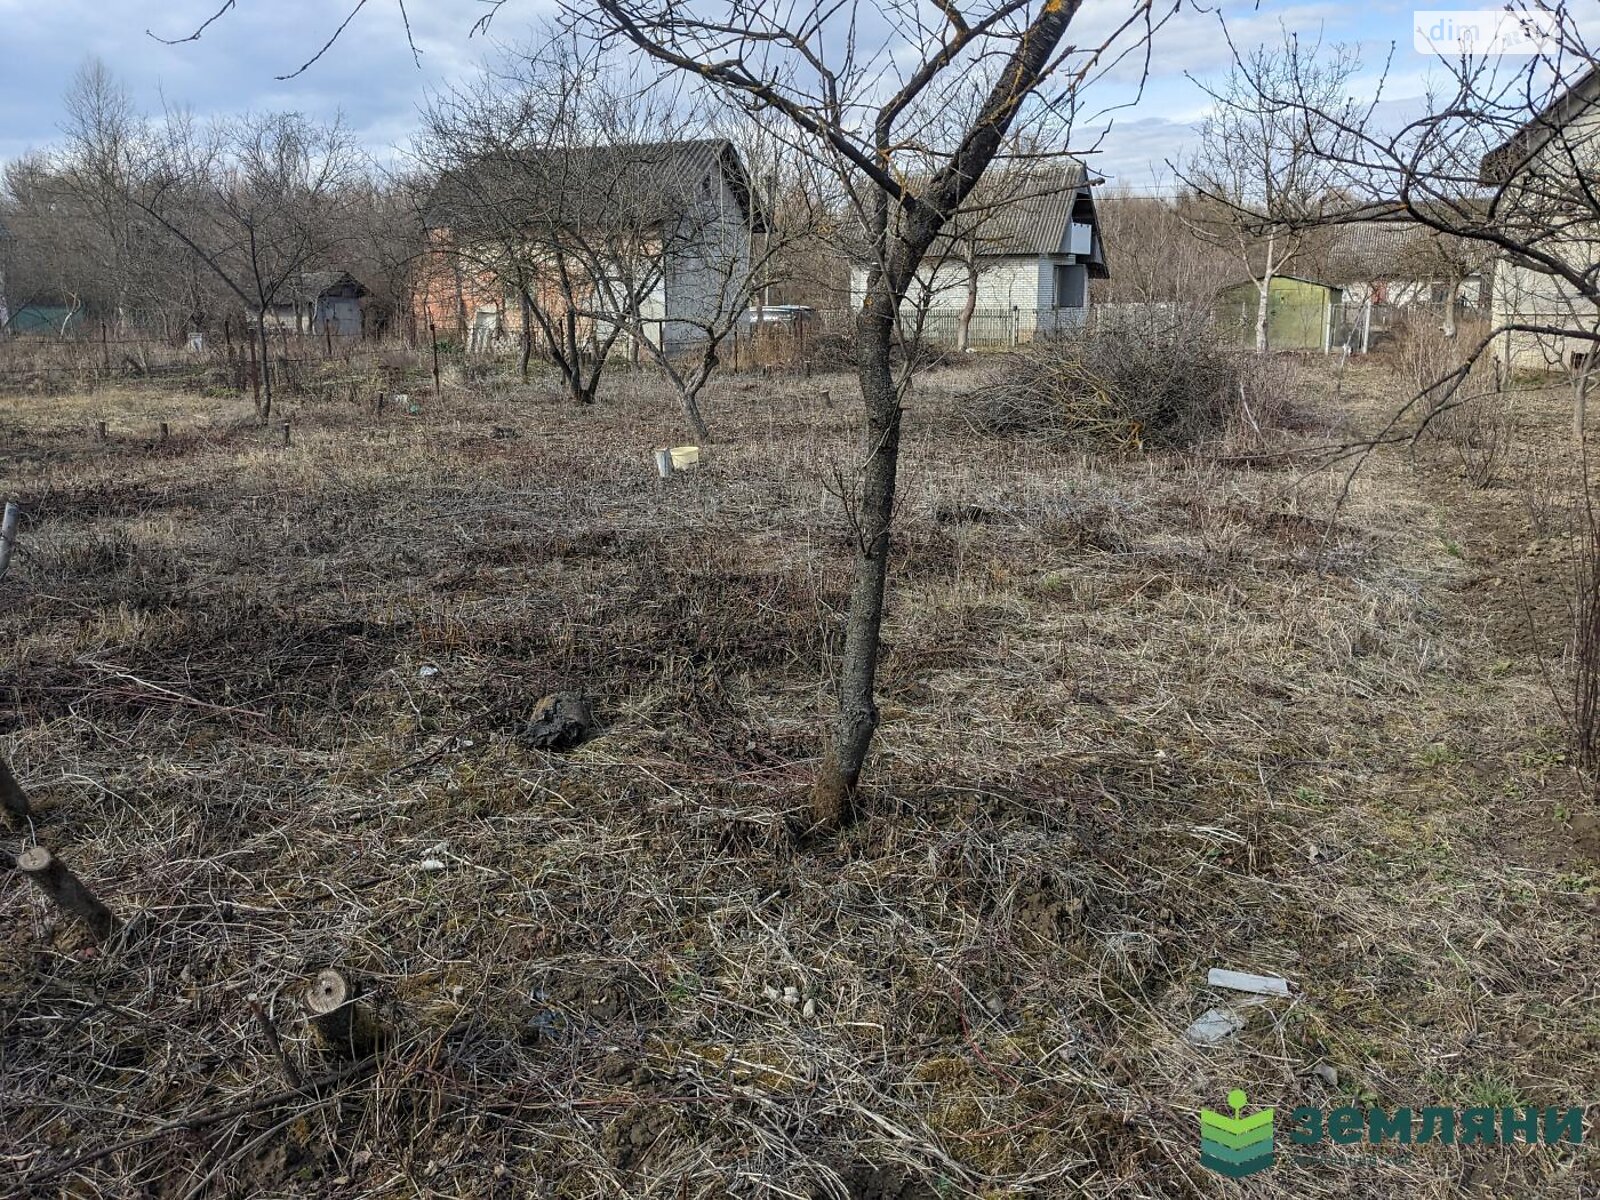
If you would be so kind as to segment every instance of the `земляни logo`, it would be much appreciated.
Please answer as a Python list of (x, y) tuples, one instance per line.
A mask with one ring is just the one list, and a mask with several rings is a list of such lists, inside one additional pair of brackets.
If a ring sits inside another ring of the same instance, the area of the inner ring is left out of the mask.
[(1205, 1108), (1200, 1113), (1200, 1158), (1202, 1165), (1229, 1178), (1239, 1179), (1272, 1166), (1274, 1159), (1274, 1109), (1268, 1108), (1247, 1117), (1239, 1115), (1247, 1102), (1247, 1094), (1235, 1088), (1227, 1095), (1227, 1102), (1234, 1111), (1232, 1118)]

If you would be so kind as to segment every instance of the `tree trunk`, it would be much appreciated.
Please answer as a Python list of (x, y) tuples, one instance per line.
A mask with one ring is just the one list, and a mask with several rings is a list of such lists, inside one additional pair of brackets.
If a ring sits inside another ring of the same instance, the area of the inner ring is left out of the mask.
[(853, 819), (858, 783), (879, 717), (875, 701), (875, 676), (886, 593), (891, 520), (895, 495), (901, 411), (892, 373), (890, 350), (894, 304), (886, 288), (858, 320), (859, 376), (866, 412), (863, 483), (858, 515), (853, 580), (842, 665), (840, 703), (834, 742), (819, 771), (813, 797), (813, 818), (820, 827), (837, 828)]
[(1456, 338), (1457, 332), (1457, 317), (1456, 308), (1462, 282), (1458, 280), (1453, 280), (1446, 289), (1445, 310), (1443, 314), (1442, 327), (1443, 336), (1450, 339)]
[(696, 392), (684, 388), (680, 393), (682, 406), (688, 427), (692, 436), (698, 444), (708, 444), (711, 439), (709, 429), (700, 411)]
[(272, 406), (272, 377), (269, 365), (270, 349), (265, 322), (265, 308), (258, 313), (257, 330), (257, 341), (260, 357), (260, 374), (261, 390), (257, 405), (257, 414), (264, 424), (270, 417)]
[(1255, 335), (1255, 349), (1258, 354), (1265, 354), (1269, 348), (1268, 327), (1270, 308), (1270, 285), (1274, 275), (1274, 257), (1275, 239), (1269, 236), (1263, 274), (1259, 283), (1259, 296)]
[(977, 304), (979, 279), (976, 261), (969, 259), (966, 264), (967, 274), (965, 303), (958, 317), (957, 338), (957, 352), (965, 355), (970, 345), (970, 328)]
[(532, 321), (531, 304), (526, 293), (519, 297), (522, 322), (520, 363), (519, 368), (521, 382), (525, 385), (529, 382), (532, 347)]

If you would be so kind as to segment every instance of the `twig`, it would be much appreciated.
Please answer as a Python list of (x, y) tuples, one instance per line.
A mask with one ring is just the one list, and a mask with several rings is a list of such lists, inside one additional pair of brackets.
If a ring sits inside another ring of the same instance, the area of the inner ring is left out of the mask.
[(307, 1095), (320, 1089), (361, 1078), (376, 1069), (376, 1059), (366, 1059), (311, 1080), (304, 1087), (289, 1089), (213, 1111), (197, 1113), (157, 1125), (145, 1133), (79, 1156), (70, 1162), (42, 1170), (24, 1178), (16, 1189), (3, 1194), (0, 1200), (22, 1197), (44, 1183), (106, 1158), (137, 1147), (172, 1132), (197, 1130), (241, 1116), (249, 1115), (301, 1097), (312, 1099), (313, 1105), (323, 1103), (332, 1097)]

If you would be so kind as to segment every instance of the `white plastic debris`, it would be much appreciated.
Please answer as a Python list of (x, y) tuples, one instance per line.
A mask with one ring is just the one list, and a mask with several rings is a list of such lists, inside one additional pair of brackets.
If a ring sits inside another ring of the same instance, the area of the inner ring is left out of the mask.
[(1338, 1088), (1338, 1074), (1337, 1069), (1327, 1063), (1319, 1063), (1313, 1069), (1313, 1075), (1331, 1088)]
[(800, 992), (796, 987), (790, 986), (786, 986), (783, 990), (783, 1002), (792, 1006), (796, 1006), (800, 1004), (801, 1000)]
[(815, 1017), (816, 1011), (816, 1004), (814, 998), (809, 998), (804, 1001), (802, 1012), (802, 1016), (806, 1019), (811, 1019)]
[(430, 857), (421, 860), (418, 865), (419, 870), (425, 872), (439, 872), (447, 869), (447, 865), (442, 859)]
[(420, 678), (430, 678), (439, 674), (439, 669), (431, 665), (425, 665), (419, 669), (418, 674)]
[(1263, 995), (1290, 996), (1290, 983), (1281, 977), (1259, 975), (1213, 967), (1208, 973), (1207, 981), (1210, 986)]
[(1215, 1044), (1244, 1028), (1246, 1022), (1244, 1016), (1227, 1008), (1212, 1008), (1190, 1025), (1183, 1035), (1184, 1039), (1192, 1044), (1199, 1045)]

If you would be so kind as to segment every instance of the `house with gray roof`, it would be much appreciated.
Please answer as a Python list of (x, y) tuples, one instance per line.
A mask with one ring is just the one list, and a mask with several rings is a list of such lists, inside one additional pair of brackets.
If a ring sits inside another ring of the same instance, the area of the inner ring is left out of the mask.
[[(1108, 277), (1107, 260), (1094, 205), (1093, 187), (1104, 181), (1090, 175), (1081, 162), (1061, 159), (1051, 164), (999, 169), (986, 174), (929, 251), (908, 301), (925, 310), (927, 330), (938, 340), (952, 342), (961, 350), (983, 342), (1026, 341), (1040, 333), (1078, 326), (1087, 320), (1090, 308), (1089, 279)], [(856, 253), (851, 276), (852, 300), (858, 307), (864, 295), (870, 264)]]
[(1336, 227), (1328, 253), (1328, 279), (1344, 288), (1346, 301), (1399, 308), (1423, 305), (1441, 307), (1451, 302), (1471, 308), (1478, 307), (1485, 295), (1490, 253), (1483, 244), (1439, 231), (1406, 214), (1398, 213)]
[(369, 294), (368, 289), (348, 272), (336, 270), (315, 270), (305, 272), (290, 281), (276, 296), (265, 317), (265, 324), (270, 328), (285, 328), (296, 332), (320, 334), (327, 332), (340, 337), (360, 337), (364, 330), (364, 303)]
[(486, 344), (522, 327), (525, 315), (510, 283), (522, 275), (541, 311), (557, 317), (569, 308), (586, 310), (579, 324), (626, 326), (634, 306), (649, 340), (676, 350), (700, 341), (706, 328), (738, 315), (748, 300), (752, 236), (767, 231), (767, 219), (738, 151), (728, 139), (711, 138), (650, 143), (532, 148), (473, 158), (442, 171), (425, 208), (434, 254), (419, 274), (415, 307), (431, 320), (453, 320), (473, 345)]

